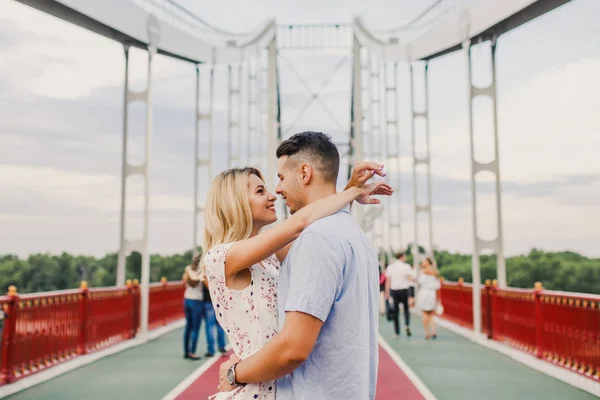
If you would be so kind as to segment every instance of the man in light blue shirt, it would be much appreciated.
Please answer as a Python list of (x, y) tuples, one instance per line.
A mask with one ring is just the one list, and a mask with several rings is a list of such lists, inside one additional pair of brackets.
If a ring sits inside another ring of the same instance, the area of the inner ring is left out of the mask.
[(280, 272), (278, 295), (280, 329), (284, 326), (287, 313), (301, 312), (319, 319), (323, 324), (313, 349), (304, 363), (290, 374), (278, 380), (277, 400), (296, 399), (373, 399), (375, 394), (378, 361), (377, 334), (377, 312), (379, 283), (377, 257), (362, 231), (346, 210), (317, 221), (307, 228), (293, 244)]
[[(238, 384), (266, 382), (277, 378), (277, 400), (355, 400), (375, 399), (378, 359), (377, 337), (379, 282), (377, 257), (363, 232), (345, 209), (335, 214), (317, 221), (307, 228), (293, 244), (281, 269), (278, 284), (279, 332), (255, 354), (239, 362), (232, 361), (221, 365), (221, 379), (229, 371), (229, 378)], [(336, 182), (339, 170), (339, 153), (328, 136), (317, 132), (305, 132), (291, 136), (277, 148), (279, 184), (276, 192), (283, 196), (292, 213), (311, 203), (336, 192)], [(363, 173), (372, 175), (371, 171), (359, 171), (355, 168), (352, 180)]]

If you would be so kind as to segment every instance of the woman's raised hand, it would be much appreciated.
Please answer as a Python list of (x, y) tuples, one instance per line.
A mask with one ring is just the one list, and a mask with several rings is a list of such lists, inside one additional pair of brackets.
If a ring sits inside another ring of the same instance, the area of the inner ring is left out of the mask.
[(346, 189), (355, 186), (360, 186), (364, 185), (367, 181), (375, 175), (378, 175), (382, 177), (386, 176), (386, 174), (383, 170), (384, 165), (375, 162), (367, 161), (363, 161), (355, 164), (352, 171), (352, 175), (350, 179), (345, 188)]

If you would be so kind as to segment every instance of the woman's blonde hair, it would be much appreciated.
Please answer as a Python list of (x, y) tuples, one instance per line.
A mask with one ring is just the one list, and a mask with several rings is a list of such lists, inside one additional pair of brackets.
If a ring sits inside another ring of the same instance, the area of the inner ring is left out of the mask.
[[(248, 194), (248, 184), (250, 175), (254, 175), (264, 181), (262, 174), (258, 169), (251, 167), (235, 168), (226, 170), (217, 175), (210, 186), (204, 211), (204, 237), (202, 248), (204, 255), (211, 249), (219, 244), (230, 243), (246, 239), (251, 235), (253, 222)], [(194, 271), (201, 275), (205, 275), (205, 265), (204, 257), (194, 266)]]

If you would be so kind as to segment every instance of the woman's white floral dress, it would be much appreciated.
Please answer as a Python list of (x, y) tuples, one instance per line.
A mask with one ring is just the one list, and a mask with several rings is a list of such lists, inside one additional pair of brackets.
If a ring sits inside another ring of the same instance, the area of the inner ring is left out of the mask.
[[(242, 290), (231, 289), (226, 286), (224, 273), (226, 253), (232, 244), (221, 244), (208, 251), (205, 258), (206, 272), (213, 305), (218, 321), (225, 331), (235, 354), (240, 359), (244, 359), (258, 350), (277, 333), (277, 285), (276, 278), (279, 272), (280, 263), (274, 254), (262, 262), (251, 267), (251, 281), (249, 286)], [(219, 393), (215, 398), (219, 400), (224, 399), (232, 400), (251, 399), (271, 400), (275, 399), (276, 389), (275, 381), (257, 384), (250, 384), (240, 387), (229, 393)]]

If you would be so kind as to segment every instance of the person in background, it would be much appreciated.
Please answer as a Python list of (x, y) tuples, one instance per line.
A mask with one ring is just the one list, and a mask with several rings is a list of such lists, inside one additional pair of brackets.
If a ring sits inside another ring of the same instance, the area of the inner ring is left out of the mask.
[(421, 272), (418, 279), (419, 289), (416, 299), (416, 308), (420, 309), (423, 313), (423, 323), (426, 334), (425, 339), (429, 340), (430, 338), (437, 339), (435, 324), (433, 314), (439, 301), (439, 290), (441, 286), (437, 271), (431, 258), (427, 257), (421, 264)]
[(385, 289), (386, 283), (385, 285), (386, 280), (385, 269), (380, 266), (379, 268), (380, 280), (380, 314), (384, 316), (386, 310), (385, 305), (386, 300), (385, 295)]
[(392, 298), (394, 305), (394, 309), (395, 315), (394, 320), (394, 326), (396, 338), (400, 337), (399, 307), (402, 303), (407, 336), (411, 338), (409, 303), (410, 291), (409, 293), (410, 284), (415, 278), (411, 266), (406, 263), (406, 258), (404, 253), (397, 253), (395, 262), (391, 263), (386, 269), (385, 296), (386, 300)]
[(203, 285), (197, 280), (191, 278), (191, 265), (186, 266), (182, 279), (183, 279), (186, 289), (184, 293), (184, 307), (186, 322), (184, 333), (184, 359), (198, 360), (202, 358), (195, 354), (197, 346), (199, 332), (204, 311), (203, 296)]
[(411, 267), (411, 269), (414, 279), (409, 282), (409, 295), (408, 293), (409, 298), (408, 305), (409, 303), (409, 308), (413, 308), (415, 305), (415, 289), (417, 282), (416, 276), (416, 272), (414, 268), (411, 264), (407, 264)]
[[(218, 348), (220, 353), (226, 353), (225, 344), (225, 332), (217, 320), (211, 298), (206, 277), (203, 277), (202, 282), (204, 303), (205, 331), (207, 343), (207, 352), (204, 357), (212, 357), (215, 353), (215, 343), (214, 334), (216, 330)], [(202, 256), (196, 256), (192, 264), (193, 268), (198, 268)]]

